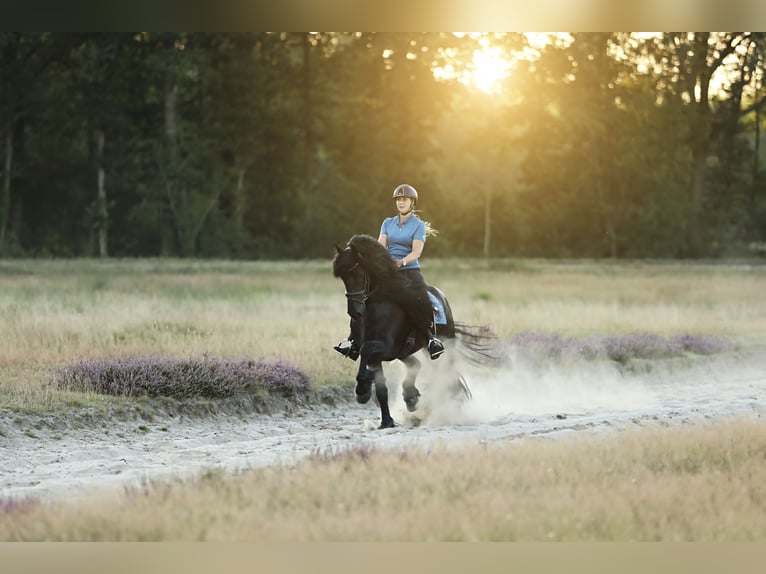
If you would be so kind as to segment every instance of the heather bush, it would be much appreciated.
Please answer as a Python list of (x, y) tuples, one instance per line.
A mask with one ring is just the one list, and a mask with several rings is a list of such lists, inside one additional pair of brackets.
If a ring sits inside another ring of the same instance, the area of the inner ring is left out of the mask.
[(200, 397), (207, 398), (221, 398), (244, 392), (263, 392), (295, 398), (309, 388), (309, 378), (302, 370), (281, 361), (274, 362), (248, 359), (231, 360), (217, 359), (206, 356), (186, 359), (152, 356), (126, 358), (106, 358), (80, 361), (65, 368), (55, 374), (53, 384), (61, 390), (87, 391), (105, 394), (129, 396), (162, 396), (178, 398)]
[(721, 337), (713, 336), (704, 336), (689, 334), (681, 334), (671, 337), (670, 341), (672, 346), (680, 352), (685, 352), (704, 355), (707, 355), (729, 350), (734, 346), (731, 342)]
[(6, 516), (6, 517), (12, 514), (26, 512), (38, 506), (39, 506), (39, 500), (35, 498), (0, 498), (0, 517)]
[(644, 332), (625, 334), (590, 335), (583, 337), (565, 337), (559, 333), (551, 332), (523, 332), (511, 338), (510, 344), (519, 354), (536, 359), (549, 359), (578, 358), (589, 360), (609, 360), (624, 363), (631, 359), (658, 359), (689, 354), (708, 355), (729, 350), (733, 347), (732, 343), (723, 338), (690, 334), (682, 334), (666, 337), (657, 334)]
[(564, 338), (561, 334), (550, 332), (522, 332), (512, 338), (510, 342), (513, 347), (519, 350), (522, 354), (544, 359), (558, 359), (565, 353), (569, 345), (569, 340)]

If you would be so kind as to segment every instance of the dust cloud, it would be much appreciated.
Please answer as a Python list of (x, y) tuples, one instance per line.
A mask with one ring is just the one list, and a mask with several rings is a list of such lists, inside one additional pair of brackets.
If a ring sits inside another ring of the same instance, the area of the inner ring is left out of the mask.
[(407, 412), (400, 393), (404, 367), (398, 362), (383, 365), (389, 385), (389, 402), (397, 427), (378, 431), (380, 411), (373, 399), (363, 406), (353, 401), (353, 389), (349, 387), (349, 401), (333, 405), (319, 404), (295, 413), (253, 414), (249, 416), (177, 417), (146, 421), (113, 421), (107, 433), (101, 425), (51, 428), (32, 417), (26, 420), (17, 413), (0, 414), (4, 449), (0, 449), (0, 491), (7, 497), (72, 497), (92, 495), (96, 488), (112, 489), (172, 477), (187, 477), (211, 468), (238, 471), (272, 465), (296, 464), (305, 457), (320, 452), (339, 452), (351, 448), (406, 450), (434, 446), (460, 447), (532, 436), (546, 440), (659, 425), (693, 424), (733, 417), (763, 417), (766, 395), (766, 348), (709, 357), (685, 357), (623, 368), (607, 361), (530, 361), (509, 353), (499, 365), (478, 367), (460, 362), (454, 364), (464, 376), (473, 398), (451, 394), (456, 379), (449, 361), (458, 359), (458, 353), (430, 361), (425, 356), (418, 384), (421, 391), (420, 407), (413, 413)]
[[(571, 361), (544, 365), (517, 357), (510, 357), (496, 366), (475, 366), (457, 360), (453, 363), (425, 362), (417, 383), (422, 395), (417, 417), (413, 424), (436, 426), (475, 424), (487, 423), (509, 417), (527, 418), (538, 416), (556, 416), (563, 417), (597, 411), (612, 412), (655, 409), (657, 402), (656, 392), (639, 376), (622, 373), (615, 364), (580, 361)], [(401, 401), (401, 389), (394, 386), (404, 375), (404, 368), (395, 370), (389, 365), (389, 402), (395, 419), (406, 421), (411, 419)], [(453, 367), (462, 374), (471, 394), (470, 400), (460, 393), (455, 394)]]

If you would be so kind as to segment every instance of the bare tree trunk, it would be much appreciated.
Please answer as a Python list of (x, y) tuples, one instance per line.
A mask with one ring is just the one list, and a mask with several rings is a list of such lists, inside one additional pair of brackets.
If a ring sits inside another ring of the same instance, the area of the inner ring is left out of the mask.
[(616, 260), (618, 255), (617, 250), (617, 238), (614, 223), (612, 217), (607, 217), (607, 232), (609, 241), (610, 251), (610, 255), (611, 259)]
[[(186, 255), (186, 239), (182, 223), (179, 203), (183, 203), (183, 198), (179, 196), (179, 154), (177, 112), (177, 90), (176, 79), (174, 71), (170, 69), (166, 72), (165, 81), (165, 96), (164, 109), (165, 131), (168, 152), (167, 157), (167, 163), (164, 167), (165, 175), (165, 190), (170, 212), (171, 223), (176, 233), (179, 248), (182, 254)], [(163, 233), (163, 253), (167, 254), (171, 251), (168, 237)]]
[(312, 157), (314, 144), (313, 140), (312, 117), (311, 80), (311, 67), (310, 62), (311, 38), (310, 33), (306, 32), (303, 36), (303, 84), (304, 106), (303, 126), (304, 132), (304, 172), (303, 177), (304, 181), (303, 192), (303, 196), (300, 200), (300, 206), (310, 196), (313, 174)]
[(6, 230), (10, 220), (11, 190), (11, 175), (13, 151), (13, 127), (12, 125), (7, 128), (5, 143), (5, 154), (2, 197), (0, 200), (0, 247), (5, 243)]
[(170, 158), (171, 162), (176, 162), (178, 158), (178, 133), (176, 112), (177, 98), (177, 90), (175, 74), (172, 70), (168, 70), (165, 77), (165, 97), (164, 112), (166, 136), (170, 152)]
[[(760, 140), (760, 107), (755, 107), (755, 135), (752, 174), (751, 188), (749, 201), (751, 214), (755, 213), (757, 191), (759, 183), (759, 178), (758, 174), (759, 170)], [(755, 100), (758, 101), (758, 91), (756, 88), (756, 96)]]
[(706, 160), (707, 152), (703, 147), (695, 146), (692, 156), (693, 165), (692, 168), (692, 177), (690, 194), (689, 213), (688, 244), (689, 254), (693, 257), (698, 257), (703, 254), (702, 223), (702, 209), (705, 193), (705, 183), (707, 171)]
[(97, 158), (97, 182), (98, 186), (97, 199), (98, 233), (99, 255), (102, 259), (108, 257), (107, 238), (108, 240), (108, 219), (107, 200), (105, 184), (104, 153), (105, 139), (105, 133), (101, 130), (96, 130), (96, 136)]
[[(605, 199), (603, 189), (603, 185), (599, 179), (595, 184), (596, 190), (596, 195), (598, 199), (598, 206), (600, 214), (603, 219), (604, 229), (608, 243), (610, 256), (613, 259), (617, 259), (617, 238), (615, 221), (617, 218), (615, 204), (608, 204)], [(617, 197), (613, 197), (610, 199), (619, 206), (621, 199)]]
[(485, 206), (484, 229), (484, 237), (483, 254), (485, 258), (489, 258), (490, 254), (491, 234), (491, 187), (488, 185), (485, 196)]
[(238, 171), (235, 198), (235, 203), (233, 213), (236, 224), (241, 230), (244, 213), (244, 185), (246, 172), (246, 168), (241, 167)]
[(691, 142), (692, 152), (692, 166), (688, 212), (688, 254), (693, 257), (700, 257), (703, 253), (703, 207), (707, 175), (707, 158), (710, 147), (711, 119), (711, 110), (709, 104), (709, 89), (711, 76), (714, 70), (709, 68), (706, 59), (708, 52), (708, 44), (710, 33), (695, 33), (692, 63), (695, 72), (694, 81), (689, 95), (692, 99), (693, 138)]

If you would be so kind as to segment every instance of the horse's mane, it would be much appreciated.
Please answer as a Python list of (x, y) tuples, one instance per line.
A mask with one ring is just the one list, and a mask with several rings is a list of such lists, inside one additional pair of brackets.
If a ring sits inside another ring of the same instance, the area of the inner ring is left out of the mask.
[(348, 242), (348, 246), (354, 251), (358, 258), (362, 267), (367, 271), (370, 276), (379, 278), (383, 276), (390, 275), (398, 271), (395, 263), (384, 246), (379, 243), (376, 239), (368, 235), (354, 235)]

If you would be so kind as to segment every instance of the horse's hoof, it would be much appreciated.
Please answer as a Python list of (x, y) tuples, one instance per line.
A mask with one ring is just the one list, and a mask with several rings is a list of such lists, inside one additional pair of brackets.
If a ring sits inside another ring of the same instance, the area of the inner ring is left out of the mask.
[(378, 428), (380, 431), (380, 429), (393, 428), (396, 426), (393, 420), (389, 420), (391, 421), (382, 421)]
[(417, 408), (419, 400), (420, 395), (419, 391), (415, 388), (414, 392), (410, 391), (404, 393), (403, 397), (406, 407), (409, 412), (414, 412)]
[(357, 402), (361, 404), (366, 404), (370, 399), (372, 395), (372, 388), (370, 384), (357, 384), (355, 391), (356, 397)]

